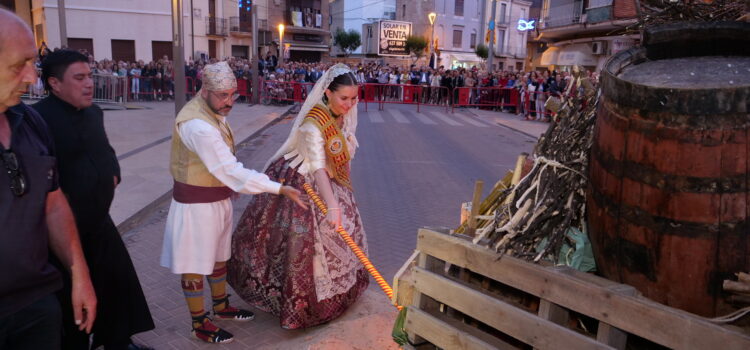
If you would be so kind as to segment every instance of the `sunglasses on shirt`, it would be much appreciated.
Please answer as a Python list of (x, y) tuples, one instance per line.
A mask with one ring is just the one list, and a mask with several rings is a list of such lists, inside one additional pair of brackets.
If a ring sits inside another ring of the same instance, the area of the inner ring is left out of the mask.
[(10, 178), (10, 191), (17, 197), (22, 197), (26, 192), (27, 187), (26, 184), (26, 180), (20, 168), (20, 164), (16, 154), (8, 150), (4, 150), (1, 154), (6, 171)]

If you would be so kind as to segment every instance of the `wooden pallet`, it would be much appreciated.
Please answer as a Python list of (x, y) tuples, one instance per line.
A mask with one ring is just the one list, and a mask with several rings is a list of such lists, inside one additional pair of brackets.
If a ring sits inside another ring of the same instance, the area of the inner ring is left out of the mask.
[(472, 243), (468, 237), (449, 235), (446, 230), (419, 229), (416, 258), (411, 266), (406, 266), (396, 275), (396, 301), (409, 307), (405, 326), (411, 343), (422, 346), (406, 345), (407, 349), (422, 348), (463, 349), (618, 349), (633, 348), (636, 341), (652, 344), (655, 348), (694, 349), (750, 349), (750, 336), (737, 328), (716, 325), (698, 316), (654, 302), (639, 295), (633, 287), (563, 267), (546, 267), (510, 257), (497, 258), (496, 253)]

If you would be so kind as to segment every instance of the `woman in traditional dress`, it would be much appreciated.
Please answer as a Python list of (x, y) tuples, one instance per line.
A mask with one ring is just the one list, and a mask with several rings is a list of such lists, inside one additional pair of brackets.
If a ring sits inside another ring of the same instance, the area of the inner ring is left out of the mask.
[(315, 85), (296, 118), (289, 137), (266, 166), (265, 172), (272, 180), (300, 189), (308, 182), (321, 197), (329, 210), (326, 216), (312, 204), (306, 211), (289, 202), (266, 194), (256, 195), (245, 211), (233, 236), (232, 257), (228, 264), (228, 282), (244, 300), (260, 309), (278, 315), (282, 328), (293, 329), (309, 327), (329, 321), (341, 315), (366, 290), (369, 280), (366, 271), (334, 228), (341, 225), (366, 253), (367, 243), (360, 216), (354, 197), (350, 180), (350, 162), (358, 145), (356, 138), (358, 85), (356, 75), (345, 65), (337, 64), (329, 69)]

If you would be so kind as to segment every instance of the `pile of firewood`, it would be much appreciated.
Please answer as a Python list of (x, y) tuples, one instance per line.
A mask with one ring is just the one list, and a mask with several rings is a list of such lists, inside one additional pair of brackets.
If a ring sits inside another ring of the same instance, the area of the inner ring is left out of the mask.
[[(574, 246), (568, 233), (573, 229), (586, 233), (586, 194), (589, 153), (592, 143), (599, 93), (590, 81), (575, 67), (574, 73), (575, 80), (561, 98), (547, 101), (546, 108), (556, 112), (555, 121), (540, 139), (531, 158), (533, 165), (530, 172), (521, 179), (518, 175), (522, 170), (519, 164), (516, 168), (513, 181), (508, 177), (496, 184), (488, 197), (480, 203), (476, 194), (481, 192), (481, 184), (475, 190), (474, 209), (468, 219), (454, 233), (473, 235), (475, 243), (490, 247), (500, 253), (535, 261), (542, 259), (556, 261), (563, 244)], [(640, 20), (626, 31), (640, 31), (647, 26), (682, 21), (707, 21), (744, 20), (750, 5), (750, 0), (641, 0)]]
[(723, 280), (723, 290), (731, 294), (727, 300), (731, 303), (738, 305), (746, 305), (746, 306), (727, 315), (715, 318), (709, 320), (716, 323), (732, 323), (745, 317), (750, 313), (750, 300), (750, 274), (741, 272), (735, 274), (737, 278), (737, 281), (731, 280)]
[(639, 21), (628, 28), (628, 32), (638, 32), (647, 26), (686, 21), (699, 22), (730, 21), (749, 21), (748, 12), (750, 9), (750, 0), (641, 0), (640, 4)]
[[(598, 103), (598, 91), (579, 69), (574, 68), (574, 82), (563, 95), (568, 96), (554, 102), (556, 106), (547, 106), (556, 112), (556, 120), (539, 140), (531, 159), (533, 165), (528, 173), (521, 179), (522, 161), (517, 165), (513, 179), (507, 177), (495, 186), (489, 197), (482, 202), (476, 213), (474, 240), (478, 244), (488, 246), (500, 253), (529, 260), (538, 261), (543, 258), (555, 261), (563, 244), (569, 239), (568, 232), (573, 227), (585, 233), (585, 211), (588, 157), (592, 142), (596, 108)], [(467, 229), (465, 224), (455, 232), (462, 233)]]
[(723, 280), (723, 287), (724, 291), (732, 294), (729, 299), (732, 302), (739, 304), (743, 304), (750, 305), (750, 274), (742, 272), (736, 273), (737, 281), (731, 280)]

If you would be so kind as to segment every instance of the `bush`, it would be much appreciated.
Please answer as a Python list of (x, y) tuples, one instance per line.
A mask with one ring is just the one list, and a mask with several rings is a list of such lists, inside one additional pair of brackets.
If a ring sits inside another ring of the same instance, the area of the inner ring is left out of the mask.
[(485, 60), (487, 59), (489, 54), (489, 50), (488, 47), (483, 44), (480, 44), (476, 46), (475, 51), (476, 55), (481, 58)]

